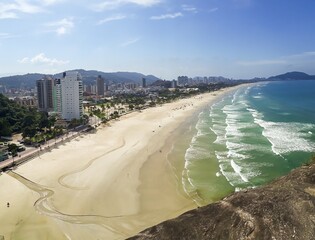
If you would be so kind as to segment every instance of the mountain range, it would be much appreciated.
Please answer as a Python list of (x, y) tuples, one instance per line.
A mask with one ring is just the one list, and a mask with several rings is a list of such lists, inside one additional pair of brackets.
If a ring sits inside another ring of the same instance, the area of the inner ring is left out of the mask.
[[(104, 78), (106, 83), (123, 83), (127, 82), (140, 83), (142, 82), (142, 78), (145, 78), (148, 84), (160, 79), (152, 75), (145, 75), (140, 73), (134, 72), (117, 72), (109, 73), (93, 70), (89, 70), (77, 69), (72, 71), (78, 71), (81, 75), (83, 79), (83, 84), (92, 84), (100, 74)], [(23, 75), (19, 75), (4, 77), (0, 78), (0, 85), (4, 85), (10, 88), (16, 88), (27, 87), (34, 88), (37, 80), (41, 79), (44, 76), (49, 74), (31, 73)], [(55, 78), (61, 78), (63, 73), (57, 73), (59, 74), (49, 75)]]
[[(130, 82), (141, 84), (143, 78), (145, 78), (148, 84), (161, 80), (153, 75), (145, 75), (141, 73), (133, 72), (116, 72), (108, 73), (95, 70), (91, 70), (77, 69), (72, 71), (78, 71), (82, 76), (84, 84), (93, 84), (98, 76), (100, 75), (104, 78), (106, 83), (125, 83)], [(29, 88), (34, 88), (37, 80), (41, 79), (46, 74), (36, 73), (29, 73), (24, 75), (19, 75), (4, 77), (0, 77), (0, 85), (4, 85), (8, 88), (20, 88), (24, 87)], [(269, 77), (268, 80), (315, 80), (315, 75), (311, 75), (301, 72), (294, 71), (283, 74), (278, 75)], [(57, 74), (51, 75), (55, 78), (62, 78), (62, 72)]]
[(275, 76), (269, 77), (268, 80), (315, 80), (315, 76), (313, 75), (309, 75), (303, 72), (300, 72), (295, 71), (291, 72), (287, 72), (287, 73)]

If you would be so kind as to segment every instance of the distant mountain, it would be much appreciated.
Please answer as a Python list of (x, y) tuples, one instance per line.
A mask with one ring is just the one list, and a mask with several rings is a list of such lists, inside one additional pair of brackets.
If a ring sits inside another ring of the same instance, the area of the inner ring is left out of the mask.
[[(94, 82), (96, 78), (100, 75), (104, 78), (106, 82), (115, 82), (113, 83), (121, 82), (119, 83), (126, 82), (131, 82), (140, 83), (142, 82), (142, 78), (146, 78), (147, 83), (149, 84), (157, 80), (158, 80), (158, 78), (152, 75), (145, 75), (140, 73), (134, 72), (119, 72), (107, 73), (99, 71), (93, 70), (76, 69), (70, 71), (78, 71), (81, 75), (83, 77), (83, 81), (85, 84)], [(59, 73), (53, 76), (60, 79), (63, 73)]]
[(0, 85), (4, 85), (11, 88), (33, 87), (35, 86), (35, 82), (43, 76), (43, 74), (35, 73), (30, 73), (32, 74), (18, 75), (11, 76), (5, 77), (1, 77), (0, 80)]
[(299, 72), (295, 71), (294, 72), (290, 72), (283, 74), (275, 76), (268, 78), (268, 80), (315, 80), (315, 76), (313, 75), (309, 75), (303, 72)]
[[(142, 78), (146, 78), (148, 84), (160, 79), (152, 75), (145, 75), (140, 73), (132, 72), (120, 72), (106, 73), (101, 71), (91, 70), (77, 69), (72, 71), (78, 71), (82, 76), (84, 84), (91, 84), (96, 80), (97, 76), (101, 75), (105, 80), (106, 82), (115, 83), (133, 82), (138, 83), (142, 83)], [(18, 75), (0, 78), (0, 85), (5, 85), (10, 88), (31, 87), (35, 87), (36, 80), (40, 79), (46, 74), (35, 73), (31, 73), (33, 74)], [(62, 72), (57, 74), (53, 75), (54, 78), (62, 78)]]

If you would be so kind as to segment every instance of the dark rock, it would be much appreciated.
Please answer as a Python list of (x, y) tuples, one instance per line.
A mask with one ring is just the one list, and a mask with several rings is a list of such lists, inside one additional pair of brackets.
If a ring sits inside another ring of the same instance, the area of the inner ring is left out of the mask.
[(305, 240), (315, 239), (315, 163), (310, 166), (305, 166), (295, 170), (286, 176), (279, 179), (263, 187), (254, 189), (250, 189), (232, 194), (221, 201), (185, 213), (174, 219), (166, 221), (146, 230), (129, 239), (131, 240), (154, 239), (172, 240), (170, 239), (200, 239), (227, 240), (231, 239), (240, 240), (286, 240), (290, 239)]

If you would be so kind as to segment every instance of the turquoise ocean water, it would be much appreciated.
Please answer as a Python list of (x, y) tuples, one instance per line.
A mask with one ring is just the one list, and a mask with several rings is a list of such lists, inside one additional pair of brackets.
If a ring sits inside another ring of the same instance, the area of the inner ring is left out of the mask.
[(222, 197), (231, 192), (250, 187), (257, 187), (287, 173), (291, 170), (309, 161), (315, 151), (315, 81), (288, 81), (284, 82), (263, 82), (255, 85), (242, 87), (235, 92), (225, 96), (199, 114), (196, 131), (185, 154), (185, 166), (182, 176), (182, 181), (185, 191), (200, 205), (206, 204)]

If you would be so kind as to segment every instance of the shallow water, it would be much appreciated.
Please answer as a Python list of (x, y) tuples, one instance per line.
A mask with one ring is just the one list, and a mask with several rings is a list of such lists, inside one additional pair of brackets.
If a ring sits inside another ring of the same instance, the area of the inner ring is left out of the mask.
[(222, 98), (204, 110), (199, 114), (195, 132), (185, 153), (185, 164), (182, 176), (182, 183), (185, 190), (200, 206), (218, 199), (233, 191), (237, 191), (244, 188), (259, 186), (287, 173), (292, 169), (297, 167), (308, 161), (315, 152), (315, 81), (293, 81), (291, 82), (266, 82), (244, 87)]

